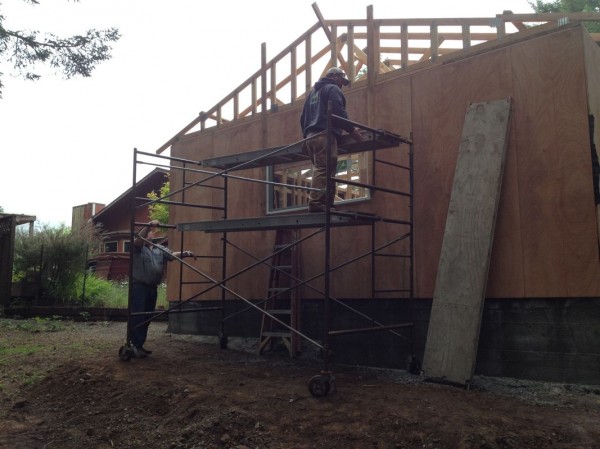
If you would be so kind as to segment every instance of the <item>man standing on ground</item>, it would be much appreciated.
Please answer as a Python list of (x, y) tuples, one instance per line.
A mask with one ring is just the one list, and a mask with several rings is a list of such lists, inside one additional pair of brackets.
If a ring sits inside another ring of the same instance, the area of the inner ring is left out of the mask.
[[(301, 126), (303, 138), (307, 139), (304, 143), (304, 150), (311, 158), (313, 169), (311, 187), (318, 190), (310, 190), (308, 208), (310, 212), (322, 212), (332, 207), (335, 195), (335, 183), (327, 182), (329, 178), (335, 175), (337, 164), (337, 145), (344, 129), (359, 143), (363, 140), (359, 132), (350, 124), (344, 124), (342, 129), (333, 127), (333, 132), (329, 165), (329, 173), (327, 173), (327, 122), (328, 102), (332, 102), (332, 114), (348, 119), (348, 115), (346, 111), (346, 100), (341, 88), (347, 86), (350, 82), (343, 71), (336, 67), (332, 67), (327, 73), (325, 77), (318, 80), (305, 101), (301, 117)], [(327, 198), (326, 187), (329, 194), (329, 204), (327, 204)]]
[[(139, 313), (150, 313), (155, 311), (157, 299), (158, 286), (162, 281), (164, 273), (165, 262), (184, 257), (193, 257), (193, 253), (189, 251), (179, 252), (173, 252), (167, 248), (158, 244), (151, 243), (154, 235), (150, 228), (161, 226), (159, 220), (153, 220), (140, 231), (133, 244), (133, 272), (132, 287), (131, 310), (132, 314)], [(131, 330), (131, 344), (133, 348), (133, 355), (138, 358), (145, 357), (153, 352), (142, 347), (146, 341), (151, 315), (133, 315), (130, 322)]]

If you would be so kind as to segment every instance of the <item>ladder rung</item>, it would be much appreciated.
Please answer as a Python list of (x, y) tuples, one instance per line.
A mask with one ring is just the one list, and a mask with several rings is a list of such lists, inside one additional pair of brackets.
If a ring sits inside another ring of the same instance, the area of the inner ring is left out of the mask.
[(374, 293), (409, 293), (410, 291), (410, 289), (392, 289), (388, 290), (374, 290)]
[(281, 314), (279, 315), (291, 314), (291, 309), (265, 309), (265, 311), (273, 315), (274, 315)]
[(292, 266), (290, 265), (282, 265), (278, 266), (272, 266), (273, 269), (282, 270), (291, 270), (292, 268)]
[(261, 337), (289, 337), (291, 336), (291, 332), (279, 332), (267, 331), (261, 333)]

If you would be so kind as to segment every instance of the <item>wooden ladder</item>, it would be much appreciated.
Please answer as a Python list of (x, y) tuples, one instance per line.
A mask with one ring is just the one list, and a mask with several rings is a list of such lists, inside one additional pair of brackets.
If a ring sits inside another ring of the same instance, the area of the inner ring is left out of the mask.
[[(296, 288), (292, 288), (297, 282), (298, 275), (297, 271), (299, 254), (299, 249), (297, 245), (290, 246), (296, 239), (296, 230), (282, 229), (276, 231), (274, 249), (269, 276), (266, 298), (263, 309), (268, 313), (294, 329), (299, 329), (298, 293)], [(267, 348), (271, 350), (275, 349), (274, 343), (278, 341), (282, 342), (292, 358), (300, 352), (301, 346), (301, 341), (298, 335), (263, 313), (258, 351), (261, 355)]]

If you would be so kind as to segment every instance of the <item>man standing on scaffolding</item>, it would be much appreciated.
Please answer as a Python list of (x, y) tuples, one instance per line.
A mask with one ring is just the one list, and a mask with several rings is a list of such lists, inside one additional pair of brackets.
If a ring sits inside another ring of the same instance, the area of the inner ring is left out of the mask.
[[(351, 84), (342, 69), (335, 67), (329, 69), (325, 77), (318, 80), (306, 99), (301, 116), (301, 126), (303, 138), (307, 139), (304, 143), (304, 150), (311, 158), (313, 167), (311, 187), (318, 190), (310, 190), (308, 208), (309, 212), (324, 212), (328, 207), (332, 209), (335, 196), (335, 183), (328, 180), (335, 175), (337, 164), (337, 146), (343, 130), (347, 131), (357, 142), (362, 142), (362, 137), (356, 128), (347, 123), (343, 125), (343, 129), (333, 127), (333, 132), (329, 165), (330, 173), (327, 173), (327, 148), (328, 144), (327, 129), (327, 122), (328, 102), (332, 103), (332, 114), (348, 119), (348, 115), (346, 111), (346, 100), (341, 88)], [(327, 195), (330, 199), (327, 205)]]
[(173, 252), (166, 247), (152, 242), (155, 233), (150, 229), (161, 226), (159, 220), (153, 220), (146, 225), (134, 240), (133, 259), (133, 271), (130, 326), (131, 332), (131, 344), (134, 357), (142, 358), (153, 353), (143, 347), (146, 340), (152, 313), (155, 311), (158, 293), (158, 285), (163, 281), (165, 263), (176, 258), (193, 257), (194, 255), (191, 251)]

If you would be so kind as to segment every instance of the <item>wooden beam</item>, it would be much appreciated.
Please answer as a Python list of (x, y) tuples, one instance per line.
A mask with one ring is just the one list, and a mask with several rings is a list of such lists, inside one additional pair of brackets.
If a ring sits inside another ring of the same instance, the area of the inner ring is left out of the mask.
[(404, 68), (408, 67), (409, 62), (408, 51), (409, 42), (408, 33), (408, 26), (405, 22), (401, 26), (401, 33), (400, 42), (401, 52), (401, 67)]
[[(461, 41), (463, 38), (462, 26), (461, 28), (461, 32), (438, 32), (438, 37), (445, 40), (452, 40)], [(496, 39), (496, 33), (488, 32), (479, 32), (477, 33), (470, 33), (472, 40), (479, 40), (484, 41)], [(431, 33), (427, 32), (414, 32), (406, 34), (409, 40), (431, 40)], [(399, 33), (388, 32), (384, 33), (380, 33), (380, 41), (393, 40), (399, 40), (402, 36), (402, 32)], [(366, 39), (366, 33), (355, 33), (355, 39)], [(465, 24), (466, 29), (470, 27)]]
[[(368, 65), (368, 56), (363, 50), (356, 46), (354, 46), (354, 54), (356, 58), (357, 59), (364, 65)], [(392, 69), (387, 66), (382, 62), (379, 62), (379, 73), (385, 73), (391, 71)]]
[[(506, 20), (511, 23), (516, 27), (518, 31), (523, 31), (527, 30), (527, 26), (521, 21), (516, 20), (514, 21)], [(513, 14), (513, 12), (509, 10), (502, 11), (504, 16), (508, 14)]]
[(305, 41), (305, 64), (301, 67), (306, 67), (305, 84), (305, 95), (311, 90), (312, 86), (312, 76), (311, 57), (312, 43), (311, 39), (311, 35), (308, 35)]
[(272, 64), (271, 66), (270, 83), (270, 90), (269, 95), (271, 103), (271, 105), (274, 105), (276, 100), (276, 64)]
[(438, 34), (438, 28), (436, 23), (434, 22), (431, 26), (430, 31), (431, 29), (431, 35), (430, 46), (431, 50), (430, 55), (431, 58), (434, 62), (436, 60), (438, 56), (439, 44), (440, 44)]
[(471, 43), (472, 35), (470, 31), (470, 27), (467, 25), (463, 25), (462, 30), (462, 45), (463, 49), (467, 49), (471, 47)]
[(257, 95), (257, 85), (256, 78), (253, 78), (251, 84), (251, 101), (252, 99), (251, 106), (252, 113), (254, 116), (257, 112), (257, 104), (258, 100)]
[(378, 47), (376, 41), (376, 32), (373, 14), (373, 6), (369, 5), (367, 8), (367, 49), (368, 47), (367, 56), (367, 76), (368, 84), (371, 89), (374, 87), (377, 77), (376, 75), (378, 71), (377, 69), (379, 61)]
[(331, 42), (332, 38), (332, 35), (318, 6), (316, 2), (312, 4), (312, 7), (317, 17), (320, 24), (326, 35), (328, 40)]
[(298, 73), (297, 68), (297, 59), (296, 61), (297, 56), (296, 47), (293, 47), (290, 56), (290, 74), (291, 80), (290, 84), (291, 88), (290, 97), (290, 102), (293, 103), (297, 100), (297, 77)]
[(347, 76), (352, 83), (356, 79), (355, 64), (354, 59), (355, 61), (354, 46), (354, 27), (349, 25), (346, 37), (347, 56), (348, 66), (346, 72)]
[(267, 104), (268, 95), (267, 90), (267, 56), (266, 43), (262, 43), (261, 48), (261, 119), (261, 143), (263, 147), (268, 147), (268, 123)]

